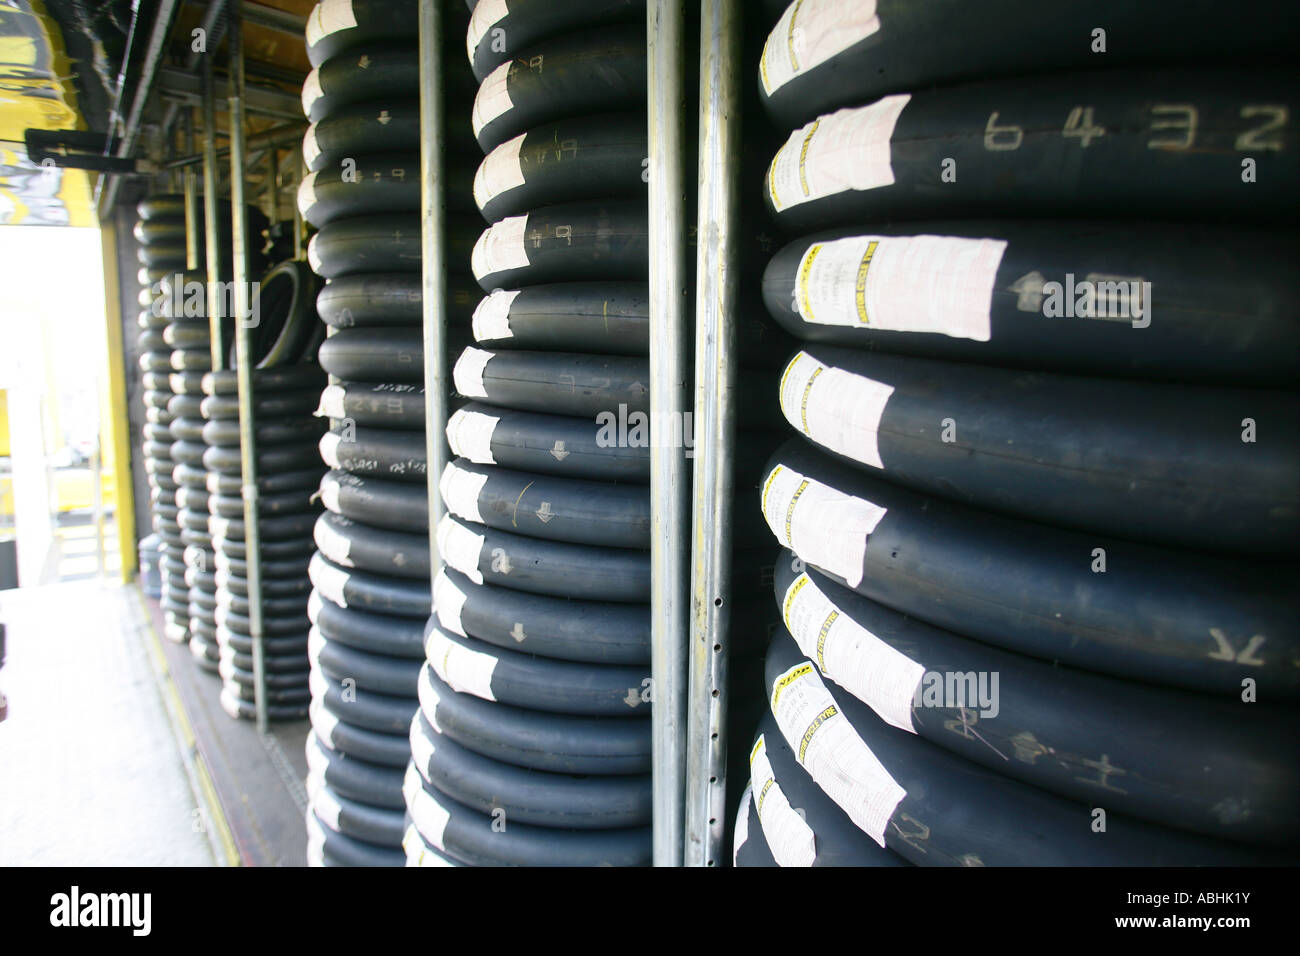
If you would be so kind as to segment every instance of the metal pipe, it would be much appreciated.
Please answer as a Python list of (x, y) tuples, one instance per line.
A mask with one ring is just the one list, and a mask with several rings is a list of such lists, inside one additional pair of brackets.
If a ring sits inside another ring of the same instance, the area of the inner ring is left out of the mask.
[(686, 225), (685, 98), (685, 0), (653, 0), (647, 6), (648, 168), (651, 485), (652, 768), (653, 861), (656, 866), (681, 866), (683, 856), (684, 786), (686, 714), (686, 666), (689, 626), (689, 501), (690, 475), (683, 447), (689, 439), (689, 339)]
[[(299, 143), (308, 125), (300, 122), (280, 125), (246, 137), (245, 144), (247, 149), (258, 149), (290, 146)], [(205, 154), (192, 152), (172, 159), (166, 165), (170, 167), (182, 167), (201, 164)], [(229, 155), (229, 146), (217, 148), (217, 157), (223, 158)]]
[(241, 16), (237, 5), (229, 12), (230, 106), (229, 125), (231, 150), (230, 154), (233, 291), (239, 423), (250, 640), (252, 648), (257, 724), (260, 734), (268, 730), (267, 700), (263, 636), (258, 474), (256, 457), (251, 332), (252, 321), (247, 240), (248, 226), (245, 199), (245, 172), (244, 57)]
[(698, 221), (697, 225), (695, 415), (700, 437), (695, 454), (693, 499), (692, 619), (690, 640), (686, 808), (686, 865), (713, 866), (722, 859), (724, 830), (727, 693), (727, 638), (729, 630), (735, 416), (735, 313), (737, 293), (740, 133), (741, 3), (737, 0), (703, 0), (701, 14)]
[(206, 296), (209, 325), (211, 365), (214, 372), (224, 369), (223, 330), (218, 212), (218, 172), (217, 168), (215, 96), (212, 57), (204, 59), (201, 76), (203, 97), (201, 104), (204, 139), (203, 172), (204, 226), (206, 257)]
[[(200, 28), (204, 31), (205, 43), (202, 51), (192, 49), (185, 60), (184, 69), (192, 74), (198, 67), (201, 57), (205, 55), (208, 49), (215, 53), (224, 37), (225, 23), (223, 16), (226, 0), (212, 0), (207, 5)], [(181, 107), (178, 102), (172, 101), (167, 103), (162, 122), (163, 133), (170, 129)]]
[(296, 261), (303, 261), (305, 258), (304, 221), (296, 200), (297, 188), (306, 174), (305, 165), (302, 160), (301, 147), (294, 154), (298, 172), (294, 191), (295, 201), (291, 203), (293, 222), (293, 256)]
[(427, 483), (431, 569), (438, 566), (437, 526), (444, 513), (438, 483), (449, 456), (445, 436), (447, 417), (447, 363), (445, 333), (445, 217), (443, 133), (445, 123), (441, 58), (442, 16), (438, 0), (419, 0), (419, 78), (420, 88), (422, 287)]
[(278, 221), (279, 199), (279, 157), (277, 148), (270, 147), (267, 154), (268, 174), (267, 190), (269, 194), (269, 205), (268, 216), (269, 226), (274, 227)]

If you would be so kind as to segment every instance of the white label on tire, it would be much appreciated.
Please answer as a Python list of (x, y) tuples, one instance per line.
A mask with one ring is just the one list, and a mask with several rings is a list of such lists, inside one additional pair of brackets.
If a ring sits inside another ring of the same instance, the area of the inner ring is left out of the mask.
[(427, 770), (429, 764), (436, 752), (436, 745), (424, 732), (417, 717), (412, 720), (409, 733), (409, 738), (413, 759), (417, 768)]
[(886, 643), (841, 611), (816, 585), (807, 573), (801, 573), (787, 588), (782, 604), (782, 615), (786, 627), (804, 654), (816, 664), (821, 673), (867, 704), (886, 722), (905, 731), (916, 733), (911, 716), (913, 697), (924, 675), (924, 667)]
[(444, 857), (429, 851), (417, 828), (413, 823), (407, 827), (403, 837), (402, 846), (406, 856), (406, 866), (414, 868), (453, 868), (458, 865)]
[(891, 160), (891, 138), (899, 116), (910, 99), (910, 94), (898, 94), (861, 108), (845, 109), (820, 117), (793, 133), (774, 157), (768, 171), (768, 193), (777, 212), (792, 206), (851, 190), (866, 190), (892, 185), (895, 181)]
[(307, 251), (309, 264), (313, 271), (319, 275), (322, 274), (323, 265), (317, 245), (317, 240), (320, 233), (315, 233), (311, 238), (309, 242)]
[(211, 515), (208, 522), (209, 532), (215, 546), (218, 541), (223, 541), (228, 537), (230, 527), (231, 519), (217, 515)]
[(462, 351), (453, 369), (453, 378), (455, 390), (462, 396), (472, 398), (487, 398), (487, 393), (483, 383), (486, 366), (495, 355), (493, 352), (469, 346)]
[(749, 811), (751, 806), (752, 788), (751, 783), (746, 783), (742, 795), (735, 823), (734, 831), (732, 860), (734, 867), (738, 865), (738, 854), (748, 840)]
[(423, 785), (422, 778), (412, 763), (408, 765), (402, 788), (405, 801), (413, 822), (420, 834), (427, 842), (439, 850), (445, 850), (443, 842), (446, 825), (450, 819), (450, 813)]
[(317, 124), (313, 123), (309, 127), (304, 135), (302, 146), (302, 151), (303, 161), (306, 166), (310, 167), (321, 152), (317, 138)]
[(427, 661), (421, 670), (417, 688), (417, 695), (421, 711), (425, 718), (436, 731), (443, 733), (437, 718), (437, 711), (441, 701), (441, 696), (432, 683), (432, 668)]
[(439, 556), (449, 566), (463, 573), (476, 584), (483, 584), (483, 577), (478, 567), (485, 536), (474, 532), (448, 514), (439, 523), (436, 534)]
[(481, 342), (513, 338), (513, 333), (510, 327), (509, 312), (512, 303), (519, 294), (519, 290), (506, 290), (498, 289), (480, 301), (473, 314), (472, 325), (475, 340)]
[(760, 62), (760, 76), (765, 93), (769, 96), (796, 76), (820, 64), (879, 31), (881, 26), (875, 0), (858, 0), (848, 3), (838, 0), (795, 0), (789, 6), (767, 38)]
[(433, 585), (433, 605), (441, 626), (462, 637), (467, 636), (462, 624), (461, 615), (467, 596), (446, 573), (445, 569), (440, 568)]
[(472, 269), (476, 279), (481, 280), (487, 276), (506, 271), (528, 267), (529, 263), (525, 242), (528, 214), (504, 219), (490, 226), (481, 234), (472, 251)]
[(929, 235), (888, 237), (867, 235), (813, 243), (804, 254), (797, 270), (793, 301), (805, 323), (935, 334), (984, 342), (990, 339), (991, 299), (996, 275), (1008, 243), (1004, 240)]
[(301, 94), (301, 98), (304, 115), (309, 117), (316, 101), (323, 96), (323, 90), (320, 83), (319, 68), (313, 68), (306, 77)]
[(439, 482), (439, 488), (444, 504), (451, 513), (457, 516), (480, 524), (484, 523), (478, 504), (479, 496), (488, 478), (486, 474), (472, 472), (457, 466), (455, 462), (449, 462), (445, 468)]
[(327, 510), (337, 514), (341, 513), (339, 501), (340, 491), (340, 485), (337, 478), (328, 473), (322, 478), (320, 489), (321, 501)]
[(351, 0), (320, 0), (307, 19), (305, 34), (306, 45), (310, 47), (315, 45), (325, 36), (345, 29), (356, 28), (357, 22)]
[(496, 464), (491, 449), (491, 440), (496, 426), (500, 421), (499, 417), (471, 410), (459, 409), (449, 419), (446, 429), (449, 444), (452, 451), (457, 455), (478, 464)]
[(315, 416), (339, 419), (346, 418), (345, 409), (346, 390), (342, 385), (330, 384), (323, 389)]
[(319, 697), (315, 697), (309, 706), (311, 725), (316, 734), (326, 741), (332, 744), (334, 732), (339, 723), (339, 719), (326, 708)]
[(309, 622), (314, 626), (318, 620), (323, 604), (323, 599), (314, 587), (309, 594), (306, 611)]
[(314, 586), (314, 592), (343, 608), (347, 608), (348, 604), (344, 594), (351, 575), (342, 569), (332, 566), (317, 552), (312, 558), (309, 567), (309, 578)]
[(800, 351), (783, 372), (780, 387), (780, 402), (783, 413), (790, 424), (820, 445), (876, 468), (884, 469), (879, 452), (878, 429), (886, 406), (894, 391), (893, 386), (823, 364), (807, 353)]
[(329, 787), (324, 786), (324, 781), (317, 778), (317, 782), (312, 787), (312, 812), (331, 830), (338, 830), (338, 820), (339, 814), (343, 813), (343, 806), (334, 796)]
[(472, 66), (475, 57), (475, 53), (485, 34), (508, 14), (507, 0), (480, 0), (474, 7), (466, 38), (467, 55)]
[(340, 434), (335, 432), (327, 432), (322, 435), (318, 445), (320, 454), (325, 464), (332, 468), (337, 469), (341, 468), (338, 452), (338, 448), (342, 440)]
[(332, 525), (322, 518), (315, 524), (314, 535), (315, 541), (321, 552), (334, 563), (348, 567), (355, 567), (350, 557), (350, 541), (336, 530)]
[(316, 203), (315, 183), (318, 173), (313, 171), (305, 174), (299, 186), (297, 193), (298, 212), (305, 218), (310, 218), (309, 213)]
[(524, 185), (525, 179), (522, 168), (520, 153), (527, 133), (515, 137), (492, 150), (479, 165), (473, 182), (473, 192), (477, 206), (482, 210), (490, 201), (498, 196)]
[(491, 687), (491, 681), (498, 659), (494, 656), (468, 648), (452, 640), (436, 628), (431, 628), (425, 646), (427, 658), (439, 678), (455, 691), (468, 694), (492, 701), (496, 700)]
[(765, 736), (760, 734), (750, 754), (750, 785), (765, 839), (778, 865), (784, 867), (812, 867), (816, 857), (815, 835), (804, 819), (794, 809), (775, 778), (766, 750)]
[(514, 61), (509, 60), (501, 64), (486, 77), (476, 95), (471, 118), (474, 135), (478, 137), (484, 127), (511, 109), (513, 105), (508, 90), (508, 81), (510, 69)]
[(881, 846), (885, 847), (885, 831), (892, 814), (907, 792), (895, 781), (838, 709), (811, 662), (802, 662), (779, 675), (773, 683), (770, 706), (785, 738), (799, 762), (823, 791), (865, 832)]
[(867, 539), (885, 515), (886, 509), (868, 501), (845, 494), (782, 465), (776, 465), (764, 481), (761, 502), (763, 514), (775, 536), (805, 561), (846, 580), (852, 588), (861, 583)]

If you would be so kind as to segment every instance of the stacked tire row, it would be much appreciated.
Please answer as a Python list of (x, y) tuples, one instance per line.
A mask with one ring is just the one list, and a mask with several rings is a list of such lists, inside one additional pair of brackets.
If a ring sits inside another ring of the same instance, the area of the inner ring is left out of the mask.
[(427, 660), (419, 676), (420, 709), (409, 726), (412, 761), (405, 784), (412, 826), (406, 846), (411, 863), (467, 865), (642, 865), (650, 863), (649, 448), (617, 439), (648, 410), (647, 215), (642, 169), (646, 150), (644, 3), (549, 4), (535, 0), (478, 3), (467, 32), (467, 49), (479, 86), (472, 113), (451, 120), (469, 124), (485, 157), (466, 190), (488, 223), (466, 261), (484, 293), (471, 321), (476, 342), (453, 356), (455, 392), (469, 402), (453, 412), (446, 431), (453, 458), (438, 481), (447, 514), (438, 528), (439, 569), (425, 642)]
[[(325, 510), (316, 521), (310, 569), (311, 733), (307, 743), (309, 864), (403, 866), (402, 841), (406, 826), (402, 781), (411, 753), (406, 735), (417, 706), (417, 679), (423, 655), (423, 628), (431, 607), (424, 418), (420, 232), (418, 76), (416, 2), (353, 2), (350, 19), (334, 16), (338, 4), (322, 2), (308, 20), (307, 51), (314, 68), (303, 90), (303, 107), (311, 123), (302, 147), (309, 170), (297, 197), (304, 217), (319, 230), (308, 245), (312, 269), (328, 280), (317, 300), (317, 313), (329, 331), (318, 357), (332, 381), (319, 396), (318, 415), (331, 424), (318, 446), (328, 470), (318, 484)], [(449, 170), (454, 167), (453, 148), (446, 146)]]
[(189, 591), (185, 580), (184, 547), (178, 516), (171, 447), (174, 440), (171, 427), (175, 414), (168, 408), (173, 395), (170, 381), (172, 348), (164, 335), (171, 321), (165, 307), (168, 299), (161, 282), (185, 269), (186, 261), (184, 204), (181, 196), (157, 194), (142, 199), (137, 207), (139, 219), (133, 232), (139, 244), (138, 254), (140, 287), (139, 344), (146, 415), (142, 451), (149, 484), (153, 528), (161, 539), (162, 607), (165, 619), (165, 637), (181, 644), (189, 639)]
[[(262, 629), (268, 717), (273, 720), (301, 719), (308, 712), (308, 563), (314, 548), (312, 532), (319, 509), (314, 500), (323, 469), (316, 462), (315, 445), (324, 427), (313, 415), (325, 377), (314, 358), (322, 337), (313, 304), (318, 284), (304, 263), (287, 261), (270, 270), (260, 281), (258, 324), (251, 336), (254, 433), (258, 474)], [(219, 671), (222, 678), (221, 706), (231, 717), (251, 719), (256, 716), (248, 575), (236, 361), (233, 350), (226, 369), (203, 378), (203, 451), (208, 509), (203, 518), (213, 544), (213, 621)]]
[[(1048, 25), (1026, 8), (996, 19), (1024, 36), (1008, 37), (959, 4), (880, 1), (871, 17), (827, 0), (791, 4), (772, 30), (758, 73), (770, 116), (792, 135), (771, 162), (763, 193), (788, 239), (762, 277), (769, 313), (803, 343), (781, 377), (781, 412), (798, 434), (770, 459), (759, 506), (786, 553), (774, 592), (785, 626), (767, 649), (768, 709), (755, 743), (734, 846), (738, 865), (1167, 865), (1295, 862), (1297, 841), (1297, 600), (1293, 588), (1300, 503), (1300, 404), (1293, 388), (1300, 362), (1300, 302), (1290, 274), (1297, 243), (1272, 223), (1297, 211), (1294, 93), (1266, 65), (1296, 40), (1296, 16), (1267, 20), (1249, 3), (1231, 23), (1180, 17), (1174, 26), (1142, 6), (1063, 3)], [(1089, 62), (1098, 24), (1122, 57)], [(1109, 68), (1075, 75), (1050, 72), (1101, 62)], [(1126, 41), (1160, 35), (1155, 48)]]

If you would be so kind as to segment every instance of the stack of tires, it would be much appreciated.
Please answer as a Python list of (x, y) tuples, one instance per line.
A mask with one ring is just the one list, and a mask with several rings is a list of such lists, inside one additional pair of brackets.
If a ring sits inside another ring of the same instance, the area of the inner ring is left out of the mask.
[(758, 731), (734, 846), (739, 865), (1177, 865), (1294, 862), (1297, 843), (1297, 601), (1294, 583), (1300, 500), (1300, 301), (1291, 276), (1295, 237), (1274, 224), (1295, 216), (1298, 192), (1293, 92), (1267, 66), (1296, 41), (1296, 15), (1264, 18), (1265, 4), (1247, 3), (1225, 22), (1194, 2), (1173, 24), (1141, 5), (1063, 3), (1048, 24), (1025, 2), (997, 16), (946, 1), (850, 5), (811, 0), (790, 5), (772, 30), (758, 73), (769, 114), (790, 133), (762, 187), (788, 242), (767, 265), (762, 290), (769, 313), (803, 343), (780, 380), (782, 415), (798, 434), (771, 458), (757, 504), (787, 555), (776, 571), (775, 596), (785, 625), (768, 648), (765, 677), (769, 711)]
[(453, 413), (446, 428), (453, 459), (437, 479), (447, 514), (436, 531), (441, 559), (419, 681), (420, 709), (410, 727), (412, 762), (405, 784), (412, 825), (406, 844), (410, 862), (464, 865), (641, 865), (650, 863), (649, 511), (647, 245), (644, 3), (608, 2), (562, 5), (533, 0), (483, 1), (474, 8), (466, 43), (479, 88), (471, 115), (450, 113), (454, 124), (468, 122), (486, 157), (475, 174), (471, 195), (487, 223), (467, 262), (485, 296), (473, 313), (474, 344), (453, 354), (455, 393), (469, 401)]
[[(284, 720), (306, 717), (308, 702), (308, 564), (314, 549), (312, 533), (319, 510), (314, 501), (322, 470), (316, 459), (315, 447), (323, 428), (313, 414), (325, 378), (314, 358), (321, 337), (313, 306), (317, 282), (304, 263), (289, 260), (273, 268), (261, 279), (258, 324), (252, 336), (252, 402), (259, 502), (259, 519), (262, 641), (269, 719)], [(240, 429), (235, 358), (232, 353), (229, 369), (204, 376), (202, 406), (208, 512), (204, 519), (213, 544), (213, 617), (219, 673), (222, 679), (221, 706), (231, 717), (252, 719), (256, 715)]]
[[(163, 287), (169, 321), (163, 335), (172, 349), (172, 397), (169, 402), (173, 442), (171, 448), (178, 522), (183, 543), (184, 579), (188, 589), (188, 645), (200, 668), (216, 674), (218, 661), (214, 551), (208, 525), (209, 502), (208, 473), (202, 462), (206, 449), (203, 436), (202, 377), (211, 367), (210, 328), (207, 316), (205, 279), (199, 273), (179, 273), (164, 281)], [(192, 294), (191, 305), (203, 306), (185, 311), (186, 293)]]
[(184, 197), (171, 194), (156, 194), (142, 198), (137, 207), (139, 219), (134, 229), (138, 250), (141, 312), (138, 321), (142, 331), (138, 339), (146, 415), (142, 451), (149, 484), (153, 527), (161, 540), (162, 604), (166, 638), (181, 644), (189, 639), (189, 595), (183, 554), (185, 547), (180, 526), (171, 450), (174, 439), (171, 428), (175, 414), (168, 408), (174, 394), (170, 383), (172, 347), (164, 335), (171, 321), (164, 281), (185, 269), (186, 261)]
[[(318, 484), (324, 510), (314, 526), (316, 553), (311, 557), (311, 732), (307, 743), (309, 864), (401, 866), (405, 813), (401, 781), (410, 756), (406, 733), (415, 710), (424, 622), (431, 610), (422, 340), (417, 4), (414, 0), (335, 3), (326, 1), (308, 18), (307, 51), (314, 68), (303, 90), (303, 107), (311, 123), (302, 147), (309, 171), (298, 193), (299, 208), (317, 231), (308, 246), (312, 269), (328, 280), (317, 300), (317, 312), (329, 334), (319, 349), (319, 364), (331, 375), (316, 412), (331, 425), (318, 444), (328, 470)], [(334, 15), (343, 6), (351, 12), (347, 19)]]

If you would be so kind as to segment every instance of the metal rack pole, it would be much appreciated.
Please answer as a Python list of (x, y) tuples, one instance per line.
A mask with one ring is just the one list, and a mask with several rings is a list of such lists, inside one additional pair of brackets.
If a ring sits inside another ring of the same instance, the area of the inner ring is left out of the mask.
[(685, 0), (653, 0), (647, 6), (649, 277), (649, 330), (651, 453), (651, 504), (652, 768), (653, 863), (657, 866), (680, 866), (683, 858), (684, 783), (686, 716), (686, 667), (690, 605), (689, 470), (684, 447), (688, 438), (690, 326), (689, 321), (686, 229), (685, 96)]
[(445, 217), (443, 131), (445, 123), (441, 58), (442, 16), (438, 0), (419, 0), (419, 50), (421, 177), (422, 288), (427, 482), (431, 568), (437, 569), (437, 525), (444, 512), (437, 484), (449, 456), (445, 436), (447, 417), (447, 362), (445, 336)]
[(698, 866), (719, 865), (723, 848), (726, 782), (727, 642), (731, 614), (730, 601), (732, 498), (734, 459), (736, 358), (734, 354), (739, 212), (741, 5), (739, 0), (703, 0), (701, 14), (698, 230), (697, 234), (695, 412), (698, 431), (693, 490), (692, 617), (690, 638), (686, 810), (686, 864)]
[(235, 4), (230, 11), (228, 44), (230, 59), (229, 119), (232, 233), (233, 245), (232, 270), (239, 424), (250, 637), (252, 648), (258, 732), (266, 733), (268, 726), (263, 636), (258, 477), (255, 437), (253, 378), (251, 343), (251, 301), (247, 241), (247, 209), (245, 201), (245, 167), (244, 58), (241, 15)]
[(203, 172), (204, 228), (206, 251), (206, 297), (209, 322), (211, 362), (213, 371), (221, 371), (224, 367), (221, 288), (220, 284), (220, 252), (218, 214), (218, 177), (216, 147), (216, 123), (215, 94), (212, 59), (215, 53), (204, 55), (202, 74), (202, 100), (201, 105), (204, 141)]
[[(185, 209), (186, 245), (186, 271), (190, 272), (199, 269), (199, 214), (197, 172), (191, 165), (183, 169), (182, 178)], [(187, 152), (194, 152), (194, 135), (193, 110), (186, 112), (184, 119), (184, 145)]]

